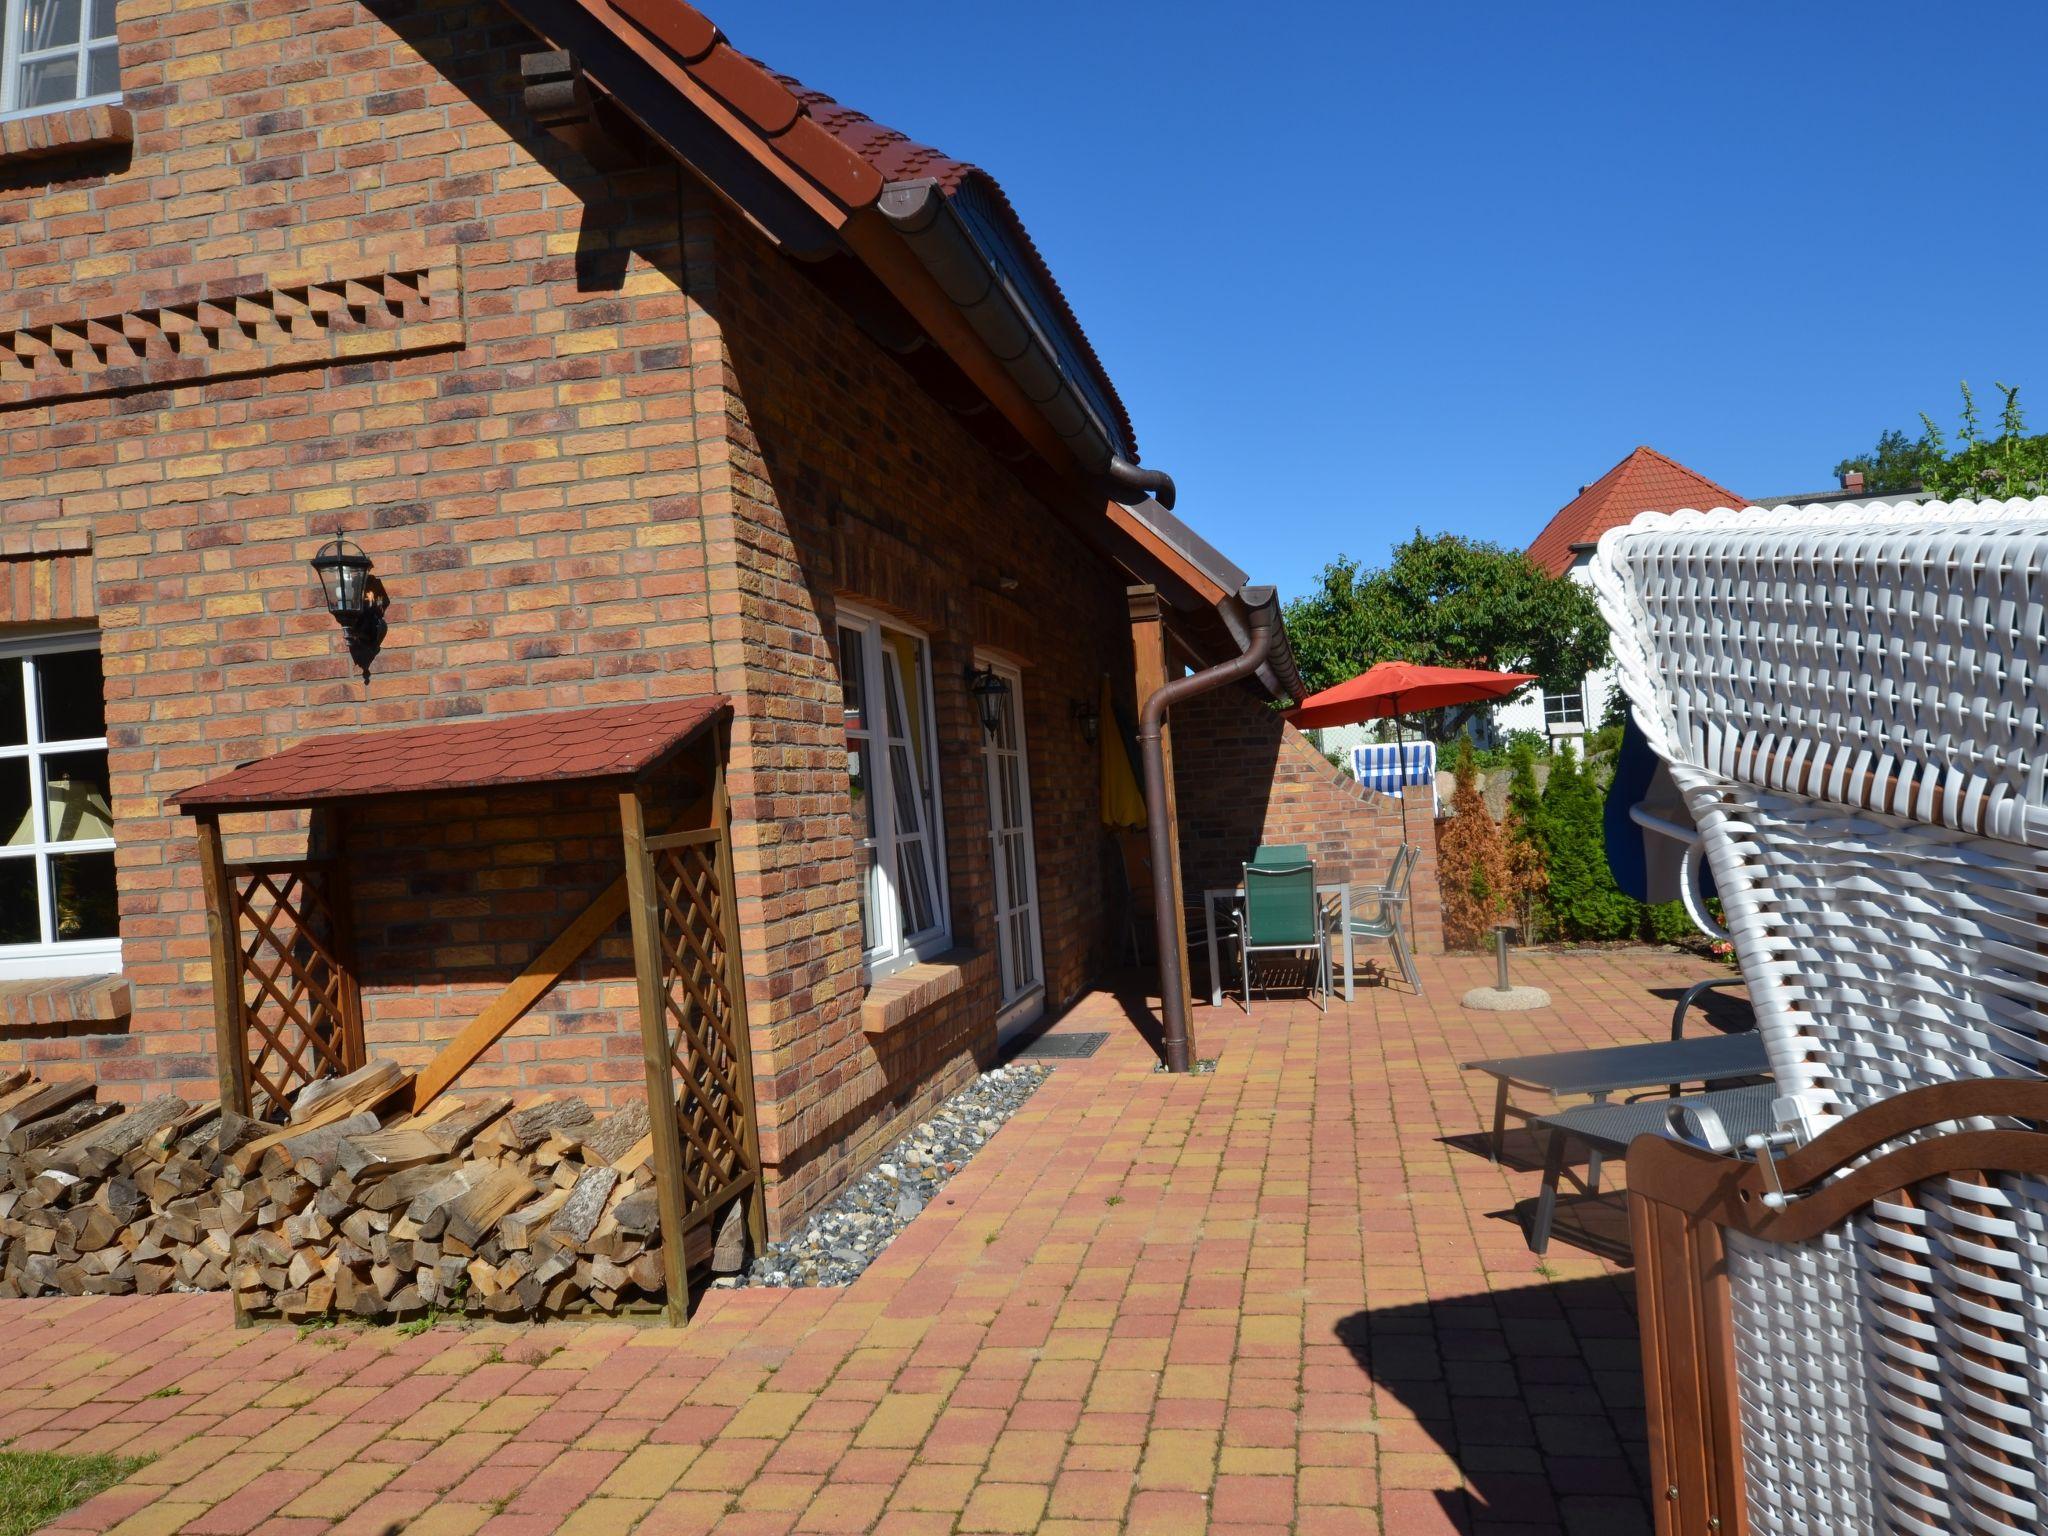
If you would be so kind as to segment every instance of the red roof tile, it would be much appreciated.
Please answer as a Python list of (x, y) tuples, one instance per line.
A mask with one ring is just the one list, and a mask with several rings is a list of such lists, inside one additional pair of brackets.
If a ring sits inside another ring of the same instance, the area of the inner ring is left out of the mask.
[(1052, 272), (1001, 185), (988, 172), (914, 140), (784, 73), (776, 76), (797, 98), (813, 121), (872, 166), (886, 183), (930, 177), (949, 198), (971, 182), (976, 182), (1008, 226), (1013, 241), (1035, 271), (1043, 289), (1119, 419), (1123, 435), (1136, 457), (1136, 438), (1128, 411)]
[(677, 700), (596, 707), (416, 726), (392, 730), (341, 732), (304, 741), (170, 797), (184, 812), (303, 806), (364, 797), (635, 775), (658, 763), (710, 725), (728, 705), (725, 695), (711, 695)]
[(1746, 502), (1727, 489), (1647, 446), (1640, 446), (1556, 513), (1526, 551), (1532, 561), (1553, 575), (1563, 574), (1574, 562), (1573, 546), (1592, 544), (1609, 528), (1624, 525), (1641, 512), (1745, 506)]
[(1113, 410), (1135, 460), (1136, 439), (1127, 410), (1050, 269), (1000, 185), (983, 170), (915, 140), (737, 50), (715, 24), (683, 0), (581, 0), (602, 21), (608, 8), (631, 20), (701, 87), (732, 109), (775, 153), (813, 185), (850, 210), (872, 205), (890, 182), (932, 177), (949, 198), (973, 181), (994, 205)]

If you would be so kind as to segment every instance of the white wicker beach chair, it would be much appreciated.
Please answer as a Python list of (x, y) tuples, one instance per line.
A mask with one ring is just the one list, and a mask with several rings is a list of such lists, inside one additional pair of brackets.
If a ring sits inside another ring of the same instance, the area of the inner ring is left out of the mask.
[[(1638, 720), (1684, 796), (1716, 883), (1782, 1097), (1776, 1107), (1785, 1148), (1911, 1088), (1972, 1077), (2043, 1077), (2048, 1052), (2048, 499), (1994, 503), (1647, 515), (1603, 537), (1590, 574), (1612, 632), (1617, 669)], [(1960, 1173), (1903, 1188), (1808, 1241), (1769, 1243), (1729, 1230), (1725, 1248), (1749, 1528), (1760, 1533), (2048, 1531), (2048, 1183), (2018, 1175)]]

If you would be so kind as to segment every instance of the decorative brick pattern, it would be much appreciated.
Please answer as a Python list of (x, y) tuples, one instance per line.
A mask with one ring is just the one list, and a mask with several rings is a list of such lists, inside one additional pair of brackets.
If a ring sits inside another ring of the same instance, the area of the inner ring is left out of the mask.
[(133, 140), (133, 119), (126, 107), (117, 104), (101, 104), (33, 115), (0, 122), (0, 163), (29, 161), (117, 148)]
[(328, 278), (253, 279), (210, 289), (204, 297), (91, 316), (63, 314), (0, 331), (0, 411), (50, 399), (367, 358), (460, 347), (462, 340), (457, 266), (447, 261), (434, 266)]
[[(1183, 877), (1193, 900), (1206, 888), (1233, 886), (1260, 843), (1307, 844), (1317, 865), (1319, 878), (1374, 885), (1383, 879), (1403, 836), (1401, 802), (1364, 789), (1331, 763), (1300, 733), (1252, 693), (1241, 687), (1212, 691), (1175, 708), (1172, 721)], [(1422, 850), (1410, 886), (1418, 949), (1438, 953), (1444, 948), (1430, 787), (1409, 786), (1407, 812), (1408, 841)]]

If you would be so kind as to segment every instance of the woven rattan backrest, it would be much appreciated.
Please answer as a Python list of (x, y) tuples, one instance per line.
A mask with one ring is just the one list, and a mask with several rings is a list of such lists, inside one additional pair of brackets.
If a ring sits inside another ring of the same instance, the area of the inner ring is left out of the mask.
[[(1591, 567), (1623, 686), (1651, 745), (1667, 762), (1700, 832), (1797, 1142), (1913, 1088), (1973, 1077), (2041, 1078), (2048, 1060), (2048, 500), (2000, 503), (1648, 515), (1605, 536)], [(1752, 1529), (1764, 1532), (1850, 1529), (1889, 1532), (2048, 1530), (2048, 1364), (2048, 1189), (2035, 1174), (1961, 1171), (1874, 1200), (1838, 1225), (1796, 1243), (1760, 1244), (1731, 1231), (1723, 1261)]]
[(1808, 1131), (1899, 1088), (1955, 1076), (2040, 1071), (2048, 1055), (2048, 958), (2039, 948), (2048, 907), (2048, 500), (2033, 502), (1649, 515), (1604, 537), (1590, 574), (1612, 630), (1617, 671), (1652, 747), (1669, 762), (1703, 840), (1778, 1077), (1795, 1096)]

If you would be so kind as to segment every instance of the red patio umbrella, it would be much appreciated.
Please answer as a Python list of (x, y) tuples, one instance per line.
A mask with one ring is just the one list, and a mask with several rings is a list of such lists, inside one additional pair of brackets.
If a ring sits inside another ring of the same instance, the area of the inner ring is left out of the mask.
[[(1506, 673), (1477, 669), (1438, 667), (1399, 661), (1384, 661), (1357, 676), (1311, 696), (1286, 715), (1297, 728), (1307, 729), (1358, 723), (1367, 719), (1392, 717), (1396, 723), (1397, 749), (1405, 744), (1401, 732), (1401, 716), (1405, 712), (1445, 707), (1503, 697), (1536, 678), (1534, 674)], [(1401, 796), (1403, 842), (1407, 836), (1405, 791)], [(1410, 912), (1411, 936), (1415, 920)]]
[[(1384, 661), (1357, 676), (1311, 696), (1287, 714), (1288, 721), (1302, 729), (1352, 724), (1368, 719), (1392, 717), (1396, 723), (1397, 744), (1402, 746), (1401, 717), (1404, 713), (1500, 698), (1537, 679), (1533, 674), (1507, 673), (1478, 669), (1430, 666), (1400, 661)], [(1404, 794), (1402, 798), (1403, 838), (1407, 835)]]
[(1398, 722), (1401, 714), (1503, 697), (1525, 684), (1536, 681), (1536, 675), (1423, 665), (1400, 661), (1379, 662), (1362, 674), (1304, 699), (1286, 718), (1301, 729), (1342, 725), (1391, 716)]

